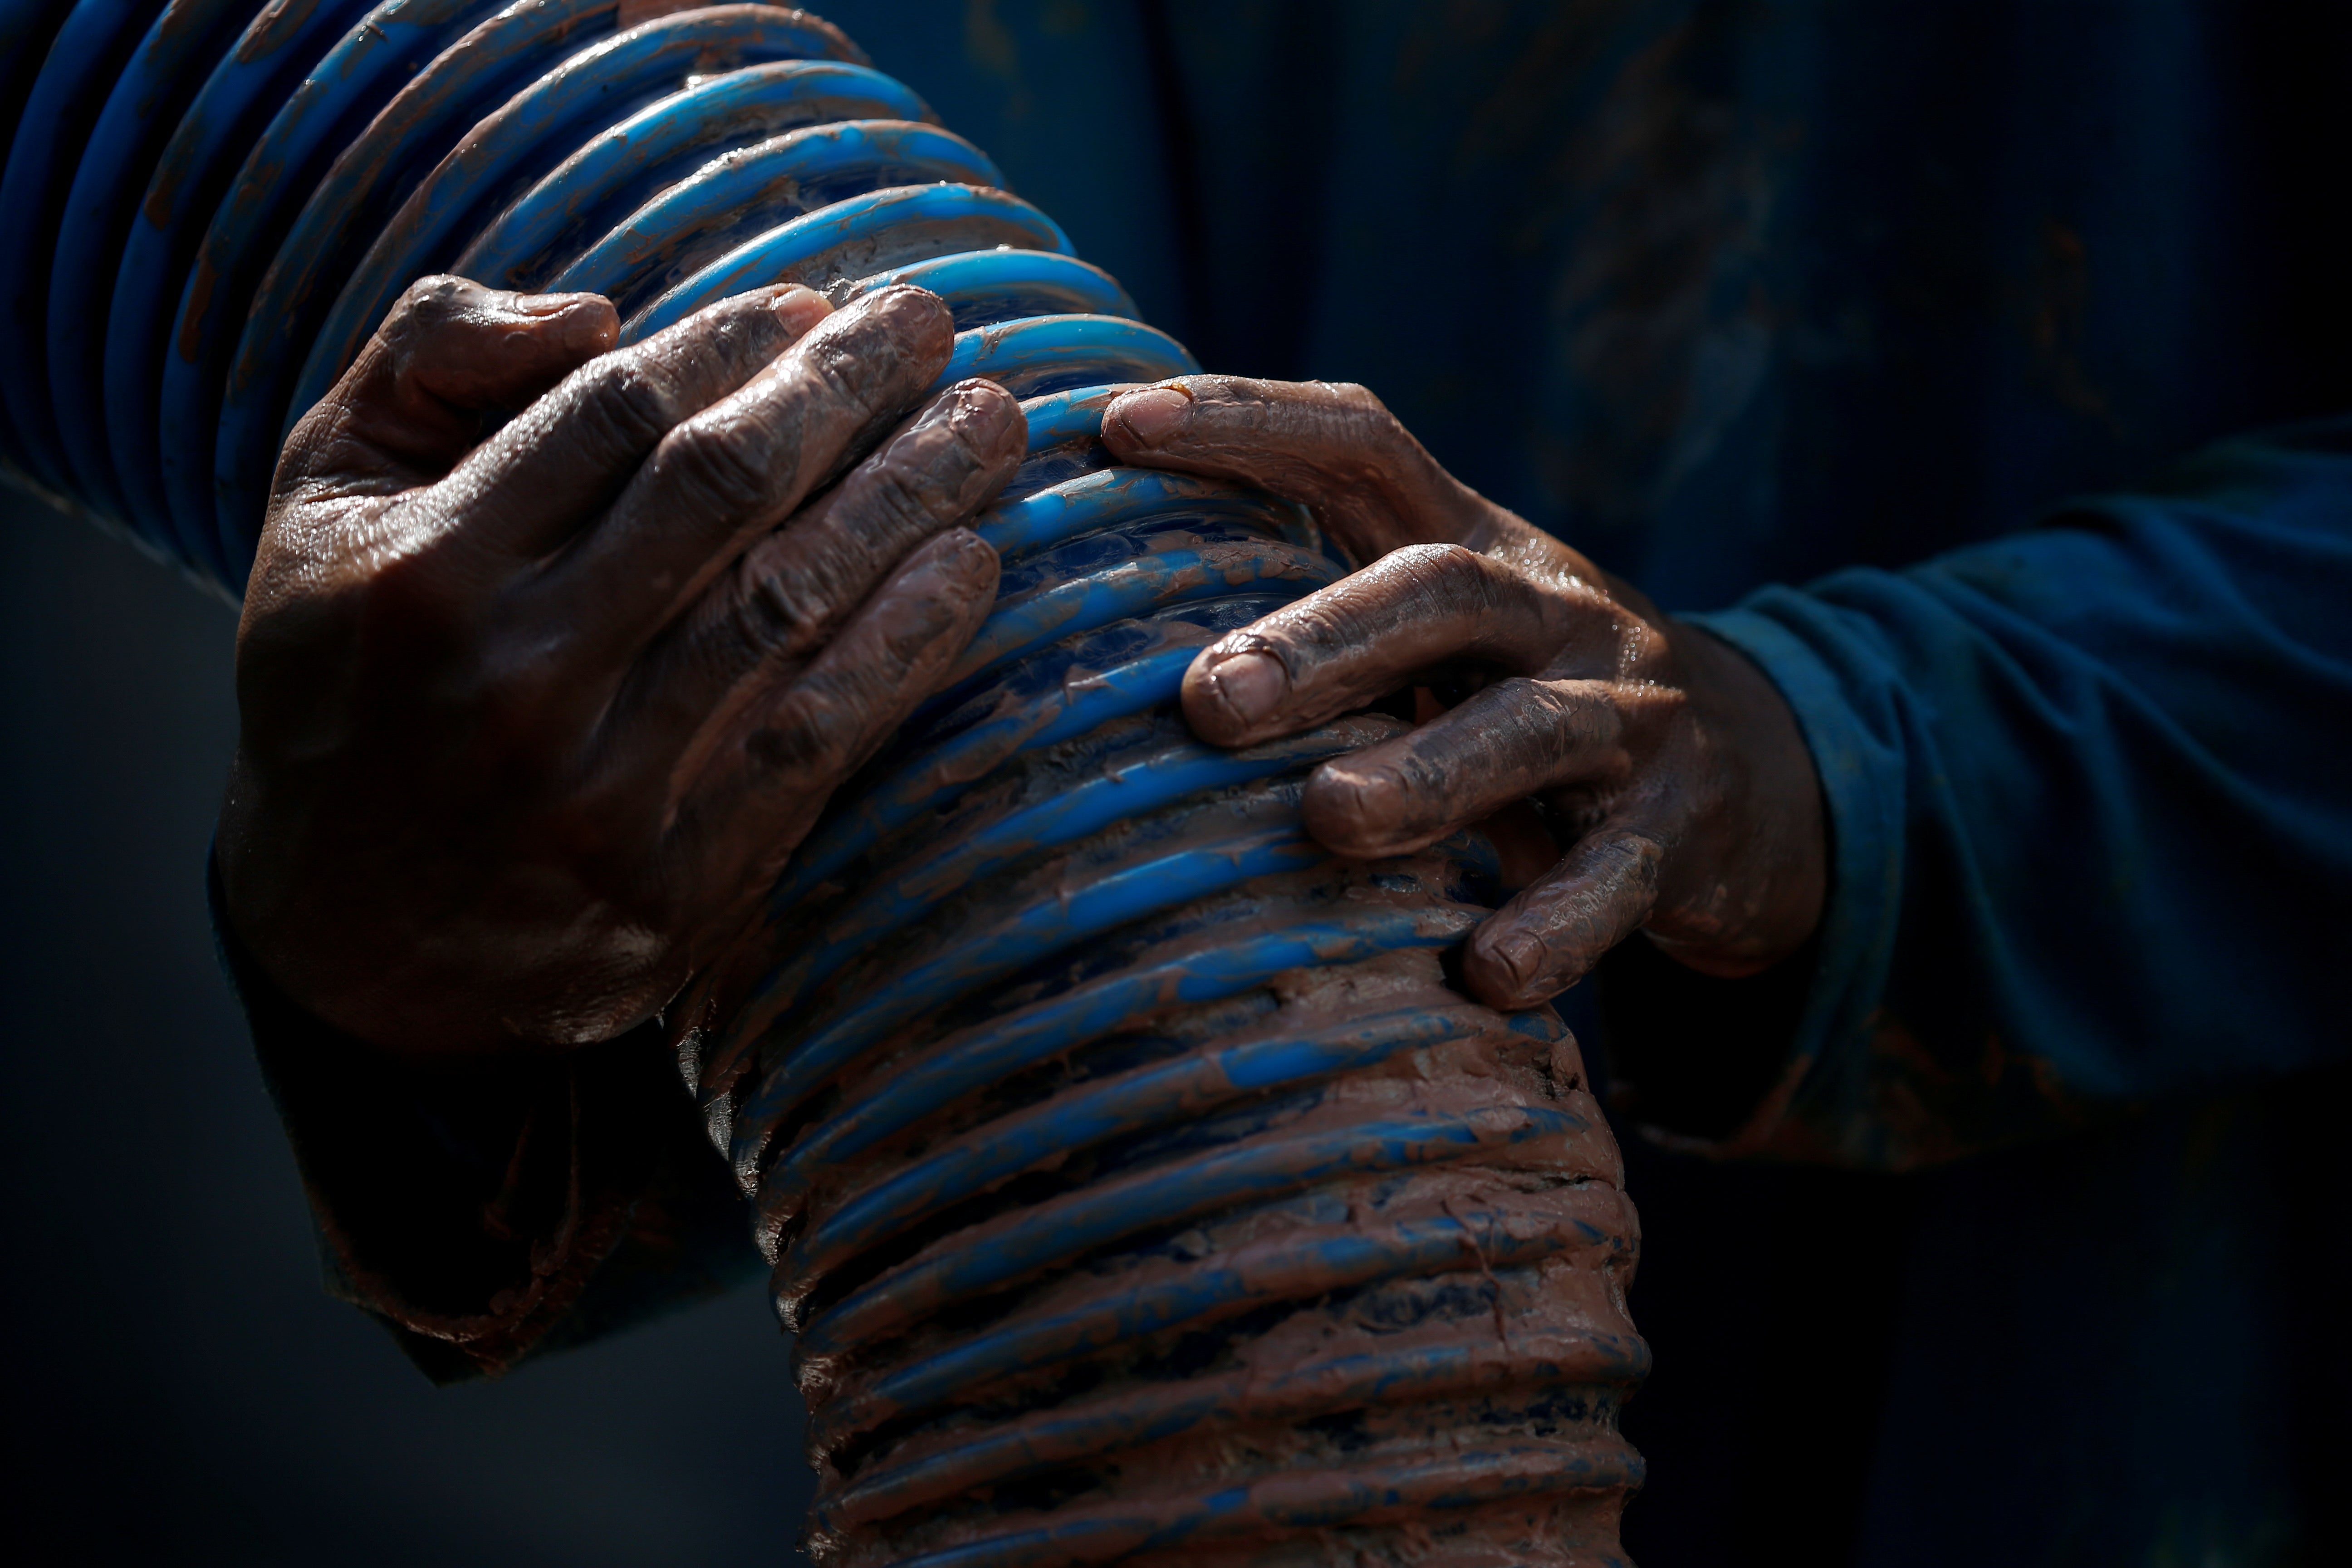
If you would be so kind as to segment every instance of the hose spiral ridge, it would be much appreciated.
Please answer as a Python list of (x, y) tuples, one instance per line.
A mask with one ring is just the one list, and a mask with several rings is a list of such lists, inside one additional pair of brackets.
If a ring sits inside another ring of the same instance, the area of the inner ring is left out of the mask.
[(948, 300), (960, 332), (940, 384), (981, 374), (1024, 398), (1029, 458), (978, 527), (1004, 561), (998, 606), (947, 683), (826, 813), (745, 935), (670, 1010), (680, 1068), (751, 1201), (780, 1317), (793, 1331), (820, 1487), (805, 1544), (828, 1565), (1616, 1563), (1618, 1515), (1642, 1472), (1615, 1420), (1648, 1363), (1623, 1304), (1640, 1240), (1617, 1150), (1556, 1015), (1497, 1015), (1448, 984), (1445, 956), (1495, 901), (1495, 852), (1475, 831), (1386, 863), (1337, 861), (1303, 833), (1299, 795), (1314, 765), (1399, 729), (1376, 713), (1232, 753), (1193, 742), (1175, 706), (1183, 668), (1214, 637), (1338, 579), (1349, 564), (1299, 510), (1231, 485), (1114, 466), (1096, 437), (1115, 388), (1199, 369), (991, 163), (824, 20), (780, 7), (491, 0), (0, 0), (0, 407), (8, 470), (231, 595), (250, 567), (277, 447), (412, 279), (446, 270), (504, 288), (604, 292), (634, 342), (733, 291), (793, 279), (844, 301), (887, 283), (917, 283)]

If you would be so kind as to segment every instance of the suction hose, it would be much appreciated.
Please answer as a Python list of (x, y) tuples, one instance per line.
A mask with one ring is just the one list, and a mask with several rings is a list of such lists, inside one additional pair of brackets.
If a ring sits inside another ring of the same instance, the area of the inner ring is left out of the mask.
[(746, 936), (670, 1010), (681, 1070), (751, 1202), (780, 1317), (793, 1331), (819, 1489), (805, 1544), (826, 1565), (1615, 1563), (1618, 1514), (1642, 1472), (1616, 1422), (1648, 1359), (1624, 1309), (1639, 1228), (1574, 1042), (1550, 1011), (1497, 1015), (1449, 986), (1446, 955), (1494, 900), (1495, 854), (1475, 832), (1388, 863), (1337, 861), (1300, 830), (1298, 795), (1307, 770), (1397, 728), (1376, 714), (1241, 752), (1193, 742), (1174, 704), (1182, 668), (1209, 639), (1339, 577), (1348, 564), (1297, 509), (1235, 487), (1114, 466), (1096, 437), (1111, 387), (1199, 369), (975, 149), (820, 18), (748, 4), (676, 11), (605, 0), (84, 0), (0, 3), (0, 126), (12, 133), (0, 195), (0, 428), (15, 474), (229, 592), (247, 575), (278, 446), (414, 278), (450, 270), (498, 286), (606, 293), (633, 341), (737, 289), (796, 279), (840, 301), (893, 281), (934, 289), (961, 329), (943, 381), (991, 376), (1025, 400), (1029, 459), (978, 527), (1005, 561), (999, 605), (948, 685), (829, 811)]

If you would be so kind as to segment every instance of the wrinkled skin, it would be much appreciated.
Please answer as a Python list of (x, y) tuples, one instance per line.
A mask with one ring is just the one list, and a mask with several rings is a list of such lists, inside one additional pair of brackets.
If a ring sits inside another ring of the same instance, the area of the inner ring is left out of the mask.
[(916, 408), (950, 354), (953, 326), (941, 300), (917, 289), (887, 289), (835, 312), (804, 288), (774, 289), (722, 302), (644, 343), (616, 353), (614, 309), (598, 296), (518, 296), (444, 277), (412, 288), (333, 392), (299, 424), (284, 453), (238, 635), (240, 742), (215, 845), (229, 920), (260, 963), (299, 1004), (360, 1037), (418, 1057), (549, 1050), (611, 1037), (653, 1014), (746, 916), (836, 787), (940, 679), (988, 613), (999, 574), (993, 552), (962, 525), (1019, 464), (1026, 434), (1017, 403), (994, 384), (968, 381)]
[(1204, 740), (1235, 747), (1304, 730), (1444, 671), (1476, 689), (1402, 737), (1320, 766), (1305, 792), (1306, 825), (1329, 848), (1360, 858), (1402, 854), (1533, 796), (1551, 805), (1558, 858), (1475, 931), (1463, 961), (1466, 984), (1493, 1006), (1524, 1008), (1574, 984), (1609, 949), (1638, 930), (1692, 969), (1731, 978), (1758, 973), (1800, 948), (1818, 923), (1826, 892), (1825, 831), (1818, 777), (1787, 703), (1746, 658), (1696, 627), (1677, 623), (1575, 552), (1453, 479), (1363, 387), (1191, 376), (1124, 395), (1108, 408), (1104, 439), (1121, 461), (1250, 483), (1307, 507), (1364, 569), (1204, 648), (1184, 679), (1184, 712)]

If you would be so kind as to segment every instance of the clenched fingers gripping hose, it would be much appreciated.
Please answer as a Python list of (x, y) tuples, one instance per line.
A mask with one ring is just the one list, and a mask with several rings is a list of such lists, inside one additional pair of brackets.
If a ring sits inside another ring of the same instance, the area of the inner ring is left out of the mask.
[(780, 1314), (794, 1329), (820, 1489), (808, 1543), (829, 1564), (1608, 1563), (1638, 1466), (1615, 1421), (1647, 1358), (1622, 1309), (1637, 1227), (1574, 1044), (1549, 1012), (1501, 1016), (1448, 988), (1441, 963), (1491, 898), (1492, 851), (1474, 834), (1374, 866), (1334, 861), (1300, 832), (1300, 781), (1315, 762), (1394, 730), (1376, 716), (1237, 753), (1196, 744), (1173, 706), (1180, 673), (1199, 647), (1345, 569), (1296, 510), (1234, 487), (1110, 466), (1096, 438), (1107, 387), (1197, 369), (973, 149), (816, 17), (754, 5), (678, 11), (624, 28), (614, 0), (173, 0), (0, 4), (10, 147), (0, 198), (0, 379), (16, 471), (220, 585), (243, 581), (278, 445), (412, 279), (444, 269), (504, 287), (603, 291), (635, 340), (733, 290), (794, 278), (843, 300), (888, 281), (919, 282), (949, 300), (961, 331), (943, 382), (988, 375), (1026, 399), (1030, 458), (980, 528), (1005, 560), (999, 606), (944, 690), (834, 807), (774, 891), (763, 923), (677, 1005), (680, 1063), (755, 1206)]

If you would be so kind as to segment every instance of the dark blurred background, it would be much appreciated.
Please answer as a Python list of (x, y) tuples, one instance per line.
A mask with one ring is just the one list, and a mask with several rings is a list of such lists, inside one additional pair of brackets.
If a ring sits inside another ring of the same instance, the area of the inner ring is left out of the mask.
[(235, 732), (231, 611), (116, 542), (7, 489), (0, 492), (0, 994), (15, 998), (0, 1053), (0, 1337), (6, 1455), (0, 1466), (0, 1556), (43, 1563), (442, 1564), (449, 1568), (779, 1563), (796, 1533), (808, 1487), (785, 1345), (758, 1289), (740, 1291), (621, 1339), (531, 1366), (498, 1384), (434, 1390), (369, 1320), (322, 1294), (299, 1180), (210, 945), (202, 868)]
[[(0, 1056), (6, 1339), (0, 1550), (17, 1562), (568, 1565), (783, 1563), (808, 1491), (786, 1349), (756, 1288), (490, 1384), (433, 1390), (365, 1318), (322, 1294), (297, 1178), (212, 952), (202, 886), (205, 843), (234, 736), (230, 609), (88, 527), (0, 488), (0, 963), (16, 1005)], [(2021, 1517), (2074, 1521), (2049, 1542), (2053, 1563), (2108, 1517), (2056, 1490), (2069, 1455), (2137, 1447), (2340, 1500), (2352, 1394), (2301, 1352), (2339, 1335), (2352, 1259), (2340, 1242), (2352, 1169), (2334, 1159), (2344, 1077), (2156, 1120), (2137, 1156), (2116, 1137), (2030, 1150), (1911, 1183), (1825, 1172), (1738, 1172), (1737, 1203), (1713, 1173), (1628, 1142), (1648, 1243), (1633, 1305), (1660, 1367), (1627, 1427), (1662, 1462), (1627, 1533), (1635, 1556), (1654, 1563), (1845, 1560), (1865, 1478), (1897, 1501), (1938, 1498), (1958, 1432), (2001, 1435), (2006, 1499), (2042, 1489)], [(972, 141), (1210, 364), (1251, 374), (1355, 376), (1374, 384), (1457, 472), (1547, 521), (1543, 489), (1485, 434), (1494, 399), (1381, 374), (1416, 344), (1301, 303), (1317, 258), (1291, 239), (1321, 221), (1307, 163), (1348, 169), (1369, 211), (1403, 177), (1382, 162), (1454, 110), (1433, 98), (1381, 140), (1327, 148), (1333, 0), (1112, 5), (1050, 0), (814, 0)], [(2284, 246), (2241, 224), (2197, 236), (2277, 252), (2281, 286), (2212, 314), (2303, 349), (2314, 381), (2246, 388), (2205, 372), (2203, 349), (2099, 295), (2108, 358), (2128, 368), (2160, 348), (2168, 375), (2121, 374), (2114, 384), (2162, 415), (1997, 472), (1982, 494), (1947, 486), (1924, 498), (1950, 526), (1987, 531), (2067, 489), (2119, 482), (2167, 453), (2241, 424), (2343, 404), (2341, 244)], [(2034, 72), (2087, 59), (2128, 77), (2134, 58), (2017, 45), (2124, 10), (2011, 4), (1921, 7), (1929, 72), (1857, 74), (1862, 107), (2017, 65), (2012, 163), (2023, 192), (1920, 183), (1921, 201), (1972, 233), (2080, 170), (2037, 152), (2079, 105)], [(1651, 548), (1588, 517), (1577, 539), (1680, 607), (1729, 597), (1719, 586), (1800, 534), (1826, 558), (1790, 558), (1761, 574), (1793, 578), (1843, 559), (1907, 559), (1950, 539), (1862, 489), (1844, 511), (1893, 521), (1884, 537), (1819, 529), (1730, 528), (1695, 482), (1683, 533), (1662, 526)], [(1812, 324), (1789, 314), (1791, 376), (1857, 377), (1865, 421), (1831, 433), (1909, 494), (1908, 455), (1981, 435), (1916, 415), (1973, 397), (1965, 361), (1897, 377), (1846, 342), (1841, 273), (1822, 285)], [(2279, 212), (2341, 210), (2340, 114), (2322, 138), (2294, 114), (2341, 100), (2305, 15), (2256, 6), (2267, 57), (2309, 59), (2326, 91), (2266, 96), (2234, 172), (2276, 184)], [(2037, 343), (2072, 365), (2084, 279), (2020, 261), (1993, 297), (1966, 295), (1980, 275), (1920, 247), (1969, 342), (2018, 359)], [(2275, 1180), (2161, 1234), (2098, 1232), (2119, 1188), (2156, 1183), (2231, 1138), (2281, 1151)], [(1168, 82), (1089, 68), (1171, 41), (1197, 94), (1198, 144), (1160, 133)], [(2147, 209), (2150, 233), (2194, 209), (2154, 170), (2101, 167), (2081, 205)], [(1963, 1349), (1889, 1342), (1900, 1300), (1965, 1301), (1981, 1328)], [(1355, 284), (1450, 273), (1392, 259), (1443, 252), (1443, 225), (1354, 247)], [(1917, 147), (1935, 174), (1985, 138), (1941, 99), (1921, 99)], [(2179, 1346), (2183, 1378), (2131, 1407), (2100, 1382)], [(1873, 1519), (1874, 1561), (1913, 1562), (1919, 1505)], [(2237, 1295), (2276, 1286), (2292, 1317), (2214, 1350), (2212, 1323), (2263, 1321)], [(1412, 302), (1442, 330), (1481, 317), (1481, 291), (1438, 287)], [(1864, 17), (1900, 34), (1901, 8), (1821, 6), (1829, 33)], [(1925, 1410), (1904, 1447), (1881, 1446), (1881, 1409)], [(2019, 1363), (2033, 1368), (2034, 1407), (2000, 1405), (1997, 1394)], [(1434, 28), (1498, 6), (1386, 8)], [(1884, 237), (1867, 226), (1845, 245), (1869, 279)], [(1202, 206), (1251, 244), (1205, 247)], [(2125, 269), (2169, 267), (2168, 250), (2117, 247)], [(2306, 1459), (2290, 1462), (2274, 1409), (2292, 1407)], [(1268, 164), (1227, 144), (1253, 135), (1295, 157)], [(2055, 1255), (2015, 1253), (2022, 1232), (2071, 1238)], [(1937, 1521), (1956, 1540), (2004, 1514)], [(2168, 122), (2189, 143), (2207, 121), (2184, 110)], [(2120, 1343), (2111, 1325), (2129, 1320), (2157, 1349)], [(1775, 1552), (1726, 1550), (1731, 1537), (1770, 1539)], [(1969, 1245), (1920, 1247), (1921, 1228)], [(1920, 302), (1895, 289), (1892, 322)], [(2091, 1423), (2128, 1406), (2124, 1432)]]

